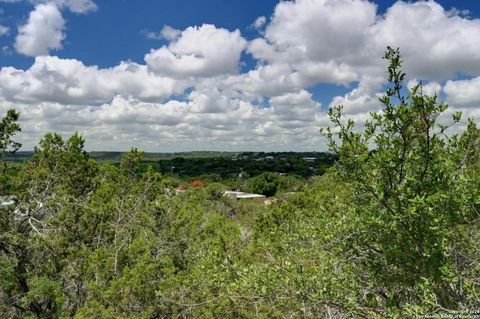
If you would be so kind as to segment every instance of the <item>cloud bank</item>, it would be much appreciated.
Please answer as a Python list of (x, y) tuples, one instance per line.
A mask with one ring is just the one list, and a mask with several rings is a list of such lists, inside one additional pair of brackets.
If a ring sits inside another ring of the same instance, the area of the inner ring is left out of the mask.
[[(188, 27), (181, 31), (167, 25), (158, 33), (144, 33), (148, 38), (164, 40), (168, 43), (145, 53), (144, 64), (123, 61), (113, 68), (102, 68), (74, 59), (62, 59), (48, 54), (60, 48), (65, 37), (65, 22), (58, 8), (66, 8), (74, 12), (83, 13), (98, 9), (92, 1), (59, 1), (37, 4), (26, 24), (20, 27), (15, 46), (19, 53), (36, 57), (30, 68), (24, 70), (8, 67), (0, 68), (0, 112), (13, 105), (22, 113), (23, 139), (26, 148), (31, 148), (45, 132), (55, 130), (68, 135), (76, 130), (86, 135), (88, 148), (99, 150), (125, 150), (134, 145), (149, 151), (175, 151), (204, 149), (223, 150), (326, 150), (318, 130), (329, 124), (325, 110), (332, 105), (343, 104), (348, 115), (359, 121), (365, 120), (370, 112), (380, 110), (378, 97), (386, 82), (385, 61), (381, 59), (387, 46), (400, 47), (405, 61), (409, 87), (423, 80), (425, 93), (442, 95), (455, 109), (463, 110), (467, 116), (480, 117), (478, 85), (480, 81), (480, 20), (463, 16), (459, 11), (445, 9), (434, 1), (397, 2), (380, 15), (374, 2), (362, 0), (300, 0), (277, 3), (271, 18), (261, 17), (251, 23), (259, 32), (257, 38), (246, 39), (239, 30), (230, 30), (210, 24)], [(330, 97), (323, 106), (314, 95), (314, 87), (325, 84), (343, 87), (347, 94)], [(249, 55), (254, 62), (254, 67), (244, 69), (244, 58)]]

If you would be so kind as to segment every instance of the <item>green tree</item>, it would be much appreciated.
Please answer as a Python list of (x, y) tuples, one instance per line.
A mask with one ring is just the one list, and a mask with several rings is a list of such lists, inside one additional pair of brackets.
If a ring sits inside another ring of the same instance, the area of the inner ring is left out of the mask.
[[(0, 262), (6, 266), (0, 276), (8, 276), (9, 282), (0, 284), (0, 296), (5, 305), (10, 306), (9, 316), (14, 317), (13, 313), (25, 315), (32, 314), (37, 317), (54, 318), (66, 312), (63, 306), (66, 292), (61, 290), (66, 281), (61, 275), (66, 263), (78, 263), (74, 257), (82, 245), (77, 245), (79, 238), (88, 242), (92, 238), (86, 230), (92, 227), (86, 223), (85, 206), (95, 189), (95, 178), (97, 174), (97, 167), (85, 151), (83, 138), (76, 133), (65, 142), (60, 135), (48, 133), (40, 142), (40, 146), (36, 147), (33, 160), (25, 166), (19, 177), (17, 198), (18, 202), (14, 209), (2, 211), (1, 224), (4, 231), (0, 237)], [(77, 285), (77, 281), (67, 282)]]
[(365, 266), (365, 276), (375, 286), (366, 295), (364, 302), (368, 305), (373, 300), (385, 306), (402, 308), (410, 304), (419, 305), (428, 295), (431, 310), (443, 307), (460, 309), (468, 306), (469, 300), (465, 287), (471, 287), (471, 283), (466, 284), (456, 269), (453, 255), (453, 246), (457, 236), (458, 227), (476, 220), (479, 207), (479, 189), (471, 185), (478, 185), (479, 173), (473, 173), (473, 164), (478, 163), (480, 135), (477, 126), (470, 120), (463, 135), (447, 134), (447, 130), (461, 120), (461, 113), (455, 113), (450, 124), (442, 124), (440, 118), (447, 108), (445, 104), (438, 102), (437, 96), (424, 96), (420, 83), (404, 95), (403, 81), (406, 75), (401, 71), (402, 60), (398, 49), (388, 48), (384, 58), (390, 62), (388, 69), (388, 79), (391, 85), (380, 100), (386, 106), (381, 112), (372, 114), (372, 119), (366, 123), (364, 132), (355, 132), (353, 120), (343, 120), (341, 106), (330, 109), (329, 115), (334, 127), (326, 130), (331, 150), (339, 156), (338, 175), (349, 183), (355, 197), (351, 206), (352, 216), (358, 216), (359, 222), (356, 234), (352, 236), (346, 249), (348, 253), (357, 256), (359, 265)]
[(91, 192), (95, 186), (94, 181), (98, 169), (95, 161), (92, 160), (89, 155), (84, 149), (85, 139), (77, 133), (73, 134), (66, 142), (58, 133), (47, 133), (34, 150), (34, 154), (32, 162), (27, 166), (24, 176), (24, 182), (28, 184), (29, 193), (47, 194), (54, 196), (57, 191), (60, 194), (67, 194), (73, 197), (82, 195)]
[(121, 160), (120, 161), (120, 167), (121, 173), (125, 176), (131, 177), (132, 178), (136, 176), (138, 177), (140, 173), (141, 167), (141, 161), (144, 155), (144, 153), (140, 151), (139, 152), (136, 148), (132, 148), (131, 151), (122, 156)]
[(278, 190), (279, 184), (279, 177), (273, 173), (267, 172), (259, 175), (255, 177), (250, 179), (247, 183), (247, 190), (253, 193), (262, 194), (266, 196), (274, 196)]
[[(8, 155), (13, 155), (21, 148), (21, 143), (15, 141), (11, 138), (16, 134), (22, 130), (17, 122), (19, 118), (19, 113), (13, 109), (9, 109), (6, 114), (2, 119), (0, 123), (0, 159)], [(7, 165), (4, 161), (2, 164), (2, 173), (5, 174), (7, 170)]]
[(8, 154), (13, 154), (21, 147), (21, 143), (16, 142), (11, 139), (15, 134), (22, 130), (17, 122), (20, 114), (14, 109), (9, 109), (7, 112), (5, 117), (1, 119), (0, 126), (0, 158)]

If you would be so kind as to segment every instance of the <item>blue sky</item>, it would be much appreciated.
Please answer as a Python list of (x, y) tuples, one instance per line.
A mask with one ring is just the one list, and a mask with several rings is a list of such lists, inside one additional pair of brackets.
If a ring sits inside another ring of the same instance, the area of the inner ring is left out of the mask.
[[(246, 38), (256, 38), (257, 32), (250, 27), (258, 16), (271, 16), (278, 0), (235, 0), (231, 1), (219, 0), (161, 0), (141, 0), (139, 5), (137, 1), (129, 0), (104, 0), (95, 2), (98, 8), (95, 12), (80, 15), (68, 11), (63, 14), (67, 22), (68, 38), (63, 45), (63, 49), (54, 53), (60, 57), (67, 58), (75, 58), (83, 61), (87, 64), (93, 64), (105, 67), (111, 67), (123, 60), (130, 60), (141, 63), (146, 52), (152, 48), (165, 43), (161, 40), (150, 40), (141, 35), (143, 30), (160, 31), (165, 24), (180, 29), (190, 26), (208, 23), (231, 30), (239, 28)], [(0, 8), (4, 11), (1, 20), (3, 25), (10, 27), (12, 31), (9, 36), (0, 38), (0, 46), (10, 46), (15, 37), (15, 29), (26, 20), (34, 5), (23, 1), (8, 3), (0, 2)], [(472, 17), (480, 17), (480, 2), (474, 1), (443, 0), (437, 2), (447, 9), (456, 8), (460, 10), (469, 10)], [(24, 56), (20, 54), (2, 55), (0, 66), (11, 66), (26, 68), (32, 64), (33, 58)], [(374, 1), (378, 6), (379, 12), (383, 12), (397, 1)]]
[[(248, 27), (260, 16), (270, 16), (275, 6), (278, 1), (266, 0), (259, 1), (251, 0), (238, 1), (208, 0), (197, 1), (193, 0), (160, 1), (152, 0), (141, 0), (139, 6), (137, 1), (127, 0), (105, 0), (96, 2), (98, 9), (94, 12), (79, 15), (68, 11), (63, 14), (67, 22), (68, 38), (62, 50), (56, 53), (59, 57), (80, 59), (87, 64), (94, 64), (104, 67), (114, 66), (123, 60), (130, 60), (141, 63), (146, 52), (166, 42), (161, 40), (148, 40), (142, 34), (142, 30), (160, 31), (164, 25), (169, 25), (179, 29), (184, 29), (189, 26), (209, 23), (232, 30), (239, 28), (245, 36), (254, 37), (257, 32)], [(4, 24), (14, 29), (28, 18), (29, 13), (33, 8), (33, 4), (26, 2), (17, 3), (1, 3), (0, 5), (4, 12), (3, 18)], [(34, 59), (16, 54), (2, 58), (0, 65), (13, 65), (17, 67), (29, 67)], [(13, 31), (10, 37), (0, 38), (2, 46), (10, 44), (16, 35)]]
[[(410, 83), (423, 79), (429, 90), (447, 100), (453, 108), (464, 109), (469, 116), (477, 117), (480, 98), (474, 91), (480, 74), (479, 42), (480, 36), (480, 4), (474, 1), (431, 1), (301, 0), (286, 2), (267, 0), (222, 1), (218, 0), (135, 1), (127, 0), (0, 0), (0, 112), (12, 106), (21, 111), (25, 129), (21, 136), (25, 149), (31, 149), (47, 131), (57, 131), (65, 135), (78, 131), (86, 136), (88, 149), (124, 150), (134, 145), (149, 151), (178, 151), (203, 149), (258, 150), (323, 150), (325, 146), (318, 133), (318, 128), (329, 124), (324, 111), (333, 104), (344, 103), (348, 114), (361, 122), (370, 112), (381, 109), (376, 100), (385, 83), (381, 53), (387, 45), (399, 45), (404, 55)], [(161, 35), (166, 26), (172, 30), (172, 36)]]

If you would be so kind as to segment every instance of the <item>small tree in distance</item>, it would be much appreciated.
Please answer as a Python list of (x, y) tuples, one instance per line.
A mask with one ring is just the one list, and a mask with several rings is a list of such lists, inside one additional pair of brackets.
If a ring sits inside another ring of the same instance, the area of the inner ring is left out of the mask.
[(461, 135), (450, 135), (445, 132), (461, 120), (461, 114), (456, 112), (448, 125), (439, 124), (439, 118), (448, 106), (438, 102), (437, 96), (425, 96), (419, 83), (405, 95), (403, 88), (405, 73), (401, 72), (402, 61), (398, 49), (388, 48), (384, 57), (390, 62), (388, 69), (389, 88), (380, 100), (385, 108), (380, 112), (371, 114), (371, 120), (366, 123), (364, 132), (355, 132), (353, 120), (343, 120), (341, 106), (329, 109), (329, 115), (334, 127), (325, 129), (325, 134), (329, 141), (329, 149), (339, 156), (338, 175), (351, 185), (355, 200), (350, 208), (360, 221), (358, 234), (351, 239), (347, 246), (348, 250), (355, 255), (367, 271), (367, 276), (376, 288), (367, 294), (366, 299), (390, 307), (399, 307), (416, 304), (427, 299), (432, 310), (440, 308), (457, 309), (468, 307), (467, 289), (478, 289), (477, 284), (467, 282), (462, 278), (460, 261), (455, 256), (455, 243), (458, 239), (457, 228), (478, 218), (476, 211), (480, 210), (478, 186), (479, 176), (475, 173), (480, 151), (480, 131), (473, 122), (469, 121), (466, 131)]
[[(19, 113), (13, 109), (9, 109), (7, 112), (5, 117), (1, 119), (0, 126), (0, 158), (4, 157), (9, 154), (12, 155), (16, 153), (21, 146), (21, 143), (16, 142), (12, 140), (12, 136), (21, 131), (19, 124), (17, 122), (19, 118)], [(3, 163), (2, 172), (5, 173), (7, 168), (6, 163)]]

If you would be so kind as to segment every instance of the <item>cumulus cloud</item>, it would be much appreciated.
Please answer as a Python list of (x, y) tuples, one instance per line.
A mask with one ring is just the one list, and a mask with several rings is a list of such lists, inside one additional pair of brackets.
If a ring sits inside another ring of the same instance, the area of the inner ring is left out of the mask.
[(187, 83), (156, 75), (149, 71), (145, 65), (124, 62), (113, 68), (101, 69), (96, 66), (85, 66), (82, 62), (72, 59), (61, 59), (57, 57), (45, 56), (38, 56), (33, 65), (25, 71), (9, 67), (0, 68), (1, 95), (12, 101), (32, 104), (44, 101), (67, 104), (95, 104), (109, 102), (118, 94), (126, 96), (133, 96), (138, 99), (146, 101), (160, 100), (181, 92), (187, 87)]
[(387, 45), (401, 48), (409, 75), (415, 78), (442, 80), (449, 79), (457, 72), (472, 74), (480, 73), (480, 43), (476, 40), (480, 30), (480, 19), (471, 20), (445, 9), (433, 1), (422, 1), (411, 3), (398, 1), (381, 16), (377, 14), (377, 6), (372, 2), (360, 0), (299, 0), (279, 3), (265, 31), (265, 36), (250, 43), (249, 51), (255, 57), (270, 63), (288, 63), (294, 66), (299, 63), (326, 63), (334, 61), (340, 65), (347, 64), (359, 74), (383, 71), (383, 64), (378, 62)]
[[(48, 131), (56, 131), (65, 135), (72, 134), (72, 126), (87, 138), (87, 148), (99, 150), (127, 150), (131, 145), (148, 150), (163, 151), (173, 151), (199, 149), (214, 149), (218, 150), (233, 149), (268, 150), (289, 150), (314, 149), (319, 146), (318, 126), (322, 118), (311, 117), (308, 105), (302, 104), (309, 99), (301, 95), (288, 97), (275, 101), (275, 107), (260, 109), (245, 101), (228, 99), (218, 102), (223, 111), (215, 113), (205, 109), (203, 99), (208, 93), (193, 94), (187, 101), (170, 100), (164, 103), (144, 102), (118, 95), (110, 102), (95, 106), (53, 103), (45, 102), (33, 106), (17, 102), (16, 107), (21, 113), (21, 124), (23, 129), (22, 140), (25, 148), (32, 148), (42, 134)], [(0, 112), (6, 112), (7, 104), (0, 100)], [(295, 115), (294, 121), (288, 117), (290, 111)], [(309, 126), (301, 125), (308, 118)], [(310, 101), (315, 106), (319, 106), (316, 102)], [(301, 111), (298, 115), (297, 108)]]
[(377, 22), (372, 29), (377, 46), (383, 46), (387, 44), (400, 47), (406, 61), (406, 71), (413, 77), (439, 81), (449, 79), (458, 73), (477, 75), (480, 71), (480, 42), (476, 40), (480, 32), (480, 20), (465, 18), (451, 11), (447, 11), (439, 4), (433, 1), (422, 1), (411, 3), (399, 2), (389, 8), (384, 18)]
[(454, 105), (461, 106), (474, 106), (480, 109), (480, 93), (479, 89), (480, 85), (480, 77), (476, 77), (474, 78), (465, 80), (447, 81), (443, 89), (447, 97), (447, 102)]
[(51, 3), (46, 4), (40, 4), (36, 6), (34, 10), (30, 13), (29, 18), (26, 24), (19, 27), (19, 33), (16, 38), (15, 43), (16, 52), (29, 56), (47, 55), (50, 50), (57, 50), (62, 48), (62, 42), (65, 38), (64, 27), (65, 29), (65, 22), (57, 6)]
[(378, 99), (381, 95), (378, 93), (381, 89), (382, 85), (384, 81), (383, 77), (375, 76), (363, 76), (357, 87), (344, 96), (335, 96), (329, 106), (330, 107), (342, 105), (346, 114), (357, 114), (366, 113), (379, 110), (381, 106)]
[(299, 121), (301, 126), (309, 125), (308, 122), (315, 122), (316, 118), (321, 111), (321, 104), (313, 100), (311, 94), (305, 90), (293, 93), (289, 93), (271, 98), (270, 103), (273, 112), (279, 120), (292, 124)]
[[(368, 1), (354, 0), (300, 0), (293, 2), (280, 2), (276, 7), (271, 21), (266, 28), (264, 37), (267, 45), (271, 45), (273, 50), (271, 56), (259, 56), (259, 58), (272, 62), (286, 62), (293, 63), (299, 60), (327, 61), (340, 58), (344, 60), (351, 58), (358, 52), (359, 48), (363, 48), (368, 40), (369, 34), (368, 30), (376, 17), (376, 6)], [(251, 48), (251, 53), (257, 57), (256, 48)], [(355, 48), (355, 52), (350, 51)]]
[(145, 56), (145, 60), (150, 69), (160, 74), (175, 77), (187, 77), (194, 76), (205, 77), (228, 73), (234, 73), (238, 72), (240, 57), (246, 45), (246, 41), (241, 35), (239, 30), (231, 31), (208, 24), (205, 24), (199, 27), (190, 27), (182, 31), (178, 39), (174, 39), (168, 46), (164, 46), (157, 50), (153, 50)]
[[(473, 75), (480, 73), (480, 43), (476, 40), (480, 32), (480, 20), (467, 18), (457, 11), (447, 11), (441, 6), (433, 1), (421, 1), (409, 3), (399, 1), (389, 8), (384, 15), (377, 15), (377, 6), (372, 2), (360, 0), (299, 0), (278, 3), (270, 22), (266, 27), (264, 36), (249, 42), (248, 52), (264, 63), (259, 69), (265, 69), (265, 64), (271, 69), (283, 69), (282, 79), (297, 79), (297, 81), (283, 81), (283, 83), (301, 83), (300, 86), (307, 87), (316, 83), (348, 84), (360, 81), (364, 75), (374, 78), (384, 77), (385, 63), (381, 58), (387, 46), (400, 47), (405, 61), (405, 69), (410, 79), (415, 78), (440, 82), (450, 79), (458, 73)], [(357, 108), (357, 112), (363, 111), (369, 108), (376, 109), (376, 92), (365, 93), (361, 85), (344, 97), (335, 97), (334, 104), (341, 102), (348, 105), (347, 109)], [(296, 85), (291, 85), (291, 89), (296, 89)]]

